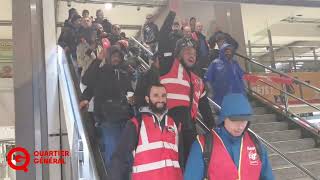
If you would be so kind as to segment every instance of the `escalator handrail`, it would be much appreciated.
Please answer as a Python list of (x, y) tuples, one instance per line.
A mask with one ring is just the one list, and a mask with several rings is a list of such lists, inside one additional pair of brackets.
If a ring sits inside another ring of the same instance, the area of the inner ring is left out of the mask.
[(73, 108), (74, 114), (77, 114), (75, 118), (75, 120), (76, 126), (80, 136), (83, 143), (83, 147), (89, 151), (84, 153), (88, 153), (89, 157), (90, 164), (92, 167), (94, 177), (90, 177), (95, 179), (96, 180), (100, 180), (98, 179), (105, 178), (106, 180), (107, 174), (105, 168), (97, 167), (96, 162), (102, 161), (97, 159), (97, 155), (94, 155), (93, 151), (94, 149), (92, 148), (95, 148), (95, 152), (97, 152), (96, 149), (98, 146), (94, 147), (91, 145), (95, 143), (92, 137), (93, 136), (89, 136), (88, 132), (83, 115), (80, 111), (79, 104), (78, 99), (79, 101), (79, 87), (74, 84), (79, 81), (77, 81), (75, 75), (74, 68), (71, 67), (70, 62), (72, 61), (68, 55), (66, 55), (61, 47), (58, 47), (58, 59), (59, 77), (63, 79), (66, 81), (68, 88), (67, 97), (61, 97), (63, 98), (67, 98), (69, 97), (71, 102), (75, 102), (77, 103), (71, 105)]
[[(270, 148), (275, 152), (281, 156), (281, 157), (287, 161), (292, 165), (297, 168), (310, 177), (315, 180), (318, 180), (310, 171), (303, 167), (298, 164), (297, 164), (288, 158), (281, 152), (275, 147), (271, 144), (269, 143), (264, 139), (255, 133), (249, 128), (248, 130), (253, 133), (256, 137), (260, 139), (263, 144)], [(202, 116), (200, 114), (198, 111), (198, 117), (196, 119), (199, 124), (208, 132), (212, 131), (202, 122), (202, 120), (198, 118)], [(210, 103), (216, 107), (219, 111), (221, 108), (221, 107), (211, 99), (208, 97), (207, 97)]]
[(312, 89), (317, 92), (320, 92), (320, 89), (307, 83), (300, 80), (296, 78), (289, 76), (289, 75), (275, 69), (269, 67), (258, 62), (251, 59), (250, 58), (240, 54), (238, 53), (234, 53), (239, 57), (240, 57), (246, 61), (247, 61), (254, 64), (269, 70), (272, 72), (288, 78), (293, 80), (294, 83), (303, 85)]
[(153, 56), (153, 53), (148, 49), (141, 43), (136, 39), (133, 37), (130, 38), (135, 42), (135, 43), (139, 45), (139, 47), (140, 47), (145, 51), (151, 56)]
[[(320, 108), (317, 107), (300, 98), (297, 97), (287, 92), (282, 90), (282, 89), (276, 87), (271, 84), (266, 82), (262, 80), (258, 80), (261, 82), (275, 89), (280, 91), (280, 92), (285, 94), (289, 96), (302, 102), (310, 107), (311, 107), (319, 111), (320, 111)], [(315, 129), (319, 137), (320, 131), (320, 130), (311, 123), (304, 119), (300, 118), (298, 118), (302, 121), (307, 124), (311, 127)], [(292, 112), (288, 110), (291, 114), (299, 117), (299, 116)], [(278, 107), (280, 106), (278, 105), (277, 105)]]

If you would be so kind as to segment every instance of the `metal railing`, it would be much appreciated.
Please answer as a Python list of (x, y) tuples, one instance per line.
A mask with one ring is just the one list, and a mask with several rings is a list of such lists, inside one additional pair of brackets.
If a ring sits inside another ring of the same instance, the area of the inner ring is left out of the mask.
[[(271, 149), (288, 162), (295, 167), (311, 178), (315, 180), (317, 180), (319, 179), (310, 172), (310, 171), (296, 163), (288, 158), (285, 154), (280, 151), (274, 146), (258, 135), (250, 129), (247, 129), (252, 133), (265, 145)], [(201, 115), (198, 111), (198, 115), (196, 119), (198, 124), (206, 131), (209, 132), (212, 131), (205, 125), (201, 119), (202, 119)], [(210, 103), (212, 105), (219, 110), (221, 109), (221, 107), (211, 99), (208, 96), (208, 100)], [(148, 48), (145, 48), (140, 42), (139, 45), (141, 48), (146, 50)], [(136, 39), (135, 41), (137, 41)]]
[(298, 46), (290, 45), (286, 46), (276, 45), (255, 45), (248, 41), (247, 49), (249, 53), (249, 58), (256, 59), (265, 64), (270, 64), (271, 66), (275, 66), (275, 69), (281, 69), (287, 72), (302, 72), (319, 71), (320, 69), (319, 53), (320, 46)]
[[(285, 114), (289, 114), (297, 118), (302, 122), (298, 122), (299, 124), (307, 128), (315, 134), (319, 136), (320, 134), (320, 129), (301, 117), (296, 113), (290, 110), (290, 106), (288, 103), (288, 96), (300, 102), (305, 106), (315, 110), (316, 111), (320, 111), (320, 108), (308, 102), (304, 97), (303, 89), (306, 88), (310, 91), (316, 94), (320, 93), (320, 89), (319, 88), (309, 84), (296, 78), (289, 76), (289, 75), (269, 67), (265, 65), (255, 61), (245, 56), (239, 54), (235, 54), (239, 57), (240, 57), (246, 61), (246, 63), (250, 63), (268, 70), (273, 73), (280, 76), (281, 77), (285, 77), (291, 80), (292, 80), (293, 84), (297, 85), (299, 88), (300, 98), (291, 93), (289, 93), (286, 87), (287, 86), (282, 86), (282, 88), (281, 89), (273, 85), (262, 80), (258, 81), (261, 82), (271, 88), (280, 91), (280, 95), (284, 95), (285, 100), (284, 104), (285, 108), (284, 107)], [(262, 96), (264, 95), (252, 90), (253, 88), (252, 84), (248, 82), (248, 85), (249, 93), (253, 94), (258, 95), (260, 99), (262, 99), (266, 100), (266, 97)], [(278, 107), (280, 108), (282, 107), (278, 104), (273, 102), (272, 100), (268, 99), (269, 104), (271, 101), (273, 105)]]
[(73, 66), (71, 64), (69, 57), (65, 55), (63, 49), (60, 47), (58, 47), (58, 65), (59, 87), (59, 91), (61, 95), (62, 103), (63, 110), (68, 133), (69, 147), (70, 147), (72, 172), (73, 179), (79, 179), (94, 180), (107, 179), (107, 174), (106, 169), (103, 163), (102, 157), (95, 139), (91, 132), (95, 131), (88, 125), (90, 120), (85, 115), (80, 112), (79, 103), (79, 87), (74, 83), (77, 83), (76, 77)]

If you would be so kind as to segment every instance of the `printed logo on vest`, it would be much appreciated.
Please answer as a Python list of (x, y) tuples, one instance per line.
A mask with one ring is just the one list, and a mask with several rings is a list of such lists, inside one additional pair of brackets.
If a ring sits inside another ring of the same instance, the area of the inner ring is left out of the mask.
[(258, 155), (256, 151), (256, 149), (253, 145), (253, 147), (248, 146), (247, 148), (248, 152), (249, 161), (250, 165), (257, 165), (259, 164), (258, 159)]

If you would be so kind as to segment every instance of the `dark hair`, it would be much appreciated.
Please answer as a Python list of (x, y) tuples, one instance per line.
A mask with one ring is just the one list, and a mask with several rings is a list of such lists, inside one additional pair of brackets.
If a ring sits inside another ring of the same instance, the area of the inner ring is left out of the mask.
[(208, 43), (211, 49), (213, 49), (215, 47), (216, 43), (216, 41), (215, 36), (213, 36), (209, 38)]
[(89, 11), (85, 9), (85, 10), (82, 11), (82, 15), (83, 17), (85, 13), (89, 14)]
[(196, 20), (196, 18), (195, 17), (191, 17), (189, 21), (190, 23), (192, 20)]
[(71, 20), (72, 23), (79, 19), (81, 19), (81, 16), (77, 14), (78, 15), (73, 16)]
[(69, 8), (68, 15), (69, 13), (68, 19), (71, 19), (73, 14), (78, 12), (77, 11), (75, 8), (71, 8), (70, 10)]
[(150, 85), (149, 85), (147, 89), (147, 94), (145, 95), (149, 97), (150, 95), (150, 94), (152, 87), (162, 87), (166, 89), (164, 85), (160, 83), (154, 83)]
[(124, 60), (124, 54), (120, 47), (116, 45), (112, 45), (114, 46), (111, 46), (110, 51), (110, 61), (112, 56), (112, 55), (116, 53), (119, 53), (121, 60)]
[(120, 35), (121, 37), (126, 38), (126, 33), (125, 32), (121, 32)]
[(218, 32), (215, 34), (215, 38), (216, 42), (220, 41), (221, 40), (226, 40), (226, 37), (224, 33), (222, 32)]
[(101, 9), (98, 9), (96, 12), (96, 17), (98, 13), (103, 12)]

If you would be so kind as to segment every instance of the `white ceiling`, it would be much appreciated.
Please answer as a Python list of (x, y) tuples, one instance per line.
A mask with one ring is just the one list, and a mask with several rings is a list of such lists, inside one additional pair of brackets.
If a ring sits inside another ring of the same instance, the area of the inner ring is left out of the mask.
[(268, 44), (267, 28), (270, 28), (273, 39), (273, 43), (282, 45), (289, 44), (296, 41), (316, 40), (320, 40), (320, 28), (316, 26), (320, 24), (314, 24), (281, 22), (281, 20), (285, 19), (289, 17), (296, 17), (296, 15), (302, 15), (301, 18), (305, 18), (320, 19), (319, 8), (294, 7), (290, 6), (280, 6), (266, 5), (246, 4), (242, 4), (242, 15), (243, 19), (245, 36), (247, 41), (250, 40), (252, 44)]
[[(294, 23), (282, 22), (280, 21), (291, 16), (295, 16), (299, 14), (303, 15), (302, 18), (320, 19), (319, 8), (294, 7), (290, 6), (256, 5), (258, 4), (241, 4), (246, 41), (250, 40), (254, 44), (268, 44), (268, 40), (266, 30), (269, 26), (271, 30), (274, 44), (283, 44), (281, 45), (289, 44), (296, 41), (307, 41), (320, 40), (320, 28), (317, 28), (318, 24), (307, 23)], [(141, 11), (137, 11), (137, 7), (131, 6), (115, 6), (112, 10), (108, 11), (105, 9), (103, 4), (90, 4), (72, 3), (72, 7), (75, 7), (80, 12), (84, 9), (88, 9), (93, 17), (97, 9), (103, 9), (107, 18), (114, 23), (132, 25), (141, 25), (144, 23), (145, 15), (149, 13), (154, 13), (158, 10), (157, 6), (153, 8), (141, 7)], [(11, 20), (12, 15), (11, 0), (1, 0), (0, 13), (0, 20)], [(63, 22), (67, 17), (69, 8), (66, 2), (59, 2), (57, 11), (58, 15), (58, 22)], [(12, 34), (11, 27), (6, 27), (0, 26), (0, 39), (12, 39)], [(202, 21), (206, 20), (206, 18), (201, 18), (201, 15), (210, 16), (215, 13), (203, 12), (199, 16)], [(134, 30), (125, 30), (128, 37), (133, 35), (138, 31)], [(190, 16), (195, 14), (195, 11), (188, 11), (186, 16)], [(203, 5), (200, 4), (193, 9), (203, 9)], [(205, 11), (212, 11), (213, 8), (206, 8)], [(192, 0), (192, 2), (199, 1), (201, 0)], [(205, 24), (208, 22), (202, 22)]]

